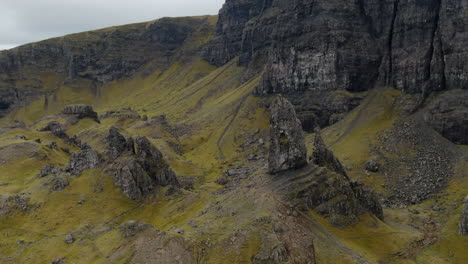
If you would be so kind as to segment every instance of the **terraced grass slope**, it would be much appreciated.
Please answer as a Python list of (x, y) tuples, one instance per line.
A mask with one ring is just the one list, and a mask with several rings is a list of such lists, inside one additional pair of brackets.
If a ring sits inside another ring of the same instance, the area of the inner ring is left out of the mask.
[[(65, 76), (54, 70), (45, 75), (30, 66), (22, 74), (41, 83), (40, 91), (29, 98), (23, 106), (17, 104), (12, 112), (0, 120), (0, 199), (0, 263), (48, 263), (62, 258), (68, 263), (269, 263), (275, 262), (302, 263), (463, 263), (468, 257), (465, 249), (468, 244), (468, 238), (456, 235), (456, 226), (467, 186), (467, 149), (452, 144), (426, 126), (411, 129), (412, 134), (428, 130), (432, 137), (430, 142), (399, 141), (397, 146), (391, 139), (404, 123), (419, 119), (418, 115), (405, 112), (405, 106), (416, 99), (389, 88), (380, 88), (369, 91), (361, 105), (323, 132), (326, 143), (344, 164), (351, 178), (359, 179), (375, 188), (384, 201), (394, 196), (394, 176), (399, 172), (408, 174), (416, 169), (401, 160), (419, 151), (426, 153), (426, 146), (435, 146), (458, 157), (450, 168), (453, 173), (441, 189), (409, 207), (391, 203), (384, 210), (385, 222), (367, 214), (360, 216), (360, 222), (345, 228), (337, 228), (311, 210), (302, 210), (292, 207), (276, 189), (266, 165), (270, 98), (261, 98), (251, 95), (261, 79), (256, 75), (246, 79), (246, 68), (238, 66), (238, 57), (221, 67), (212, 66), (197, 55), (203, 45), (211, 38), (216, 17), (169, 19), (173, 23), (196, 21), (196, 27), (171, 51), (169, 58), (145, 49), (143, 54), (152, 58), (130, 73), (101, 82), (90, 75)], [(79, 149), (66, 141), (41, 130), (50, 120), (64, 123), (68, 135), (75, 136), (101, 153), (106, 147), (105, 139), (110, 127), (117, 126), (127, 135), (143, 135), (159, 148), (181, 182), (181, 188), (159, 187), (142, 202), (131, 201), (115, 186), (112, 176), (103, 168), (87, 170), (80, 176), (70, 178), (68, 186), (59, 191), (51, 190), (49, 179), (36, 176), (45, 164), (66, 167), (72, 153)], [(140, 30), (157, 25), (157, 21), (144, 24), (119, 27), (64, 37), (55, 41), (74, 42), (79, 48), (91, 38), (100, 43), (103, 34), (132, 34)], [(59, 114), (64, 106), (78, 103), (92, 105), (101, 117), (100, 123), (87, 119), (71, 122)], [(365, 163), (375, 156), (384, 168), (373, 174), (365, 170)], [(309, 154), (313, 149), (313, 133), (307, 136)], [(124, 116), (103, 115), (111, 111), (132, 114)], [(126, 54), (139, 46), (131, 46), (120, 50)], [(64, 241), (70, 233), (73, 238), (72, 244)], [(102, 72), (92, 69), (94, 76), (104, 76)], [(222, 177), (227, 177), (227, 183), (219, 184)], [(34, 45), (48, 46), (50, 41)], [(15, 119), (26, 124), (13, 123)]]

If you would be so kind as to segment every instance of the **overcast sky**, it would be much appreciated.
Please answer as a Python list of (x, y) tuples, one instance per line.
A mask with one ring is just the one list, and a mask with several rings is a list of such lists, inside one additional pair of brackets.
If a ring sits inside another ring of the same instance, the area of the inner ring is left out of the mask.
[(225, 0), (0, 0), (0, 50), (12, 48), (24, 44), (67, 34), (91, 30), (111, 26), (147, 21), (167, 16), (181, 16), (212, 15), (217, 14)]

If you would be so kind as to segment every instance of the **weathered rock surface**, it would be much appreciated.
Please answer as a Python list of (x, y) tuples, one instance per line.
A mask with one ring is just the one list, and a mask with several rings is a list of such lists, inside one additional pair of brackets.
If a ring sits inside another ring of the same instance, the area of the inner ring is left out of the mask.
[(98, 117), (97, 113), (95, 112), (91, 106), (82, 104), (78, 104), (74, 105), (69, 105), (65, 107), (62, 111), (62, 114), (67, 115), (75, 116), (79, 119), (90, 118), (97, 121), (99, 120)]
[(304, 0), (292, 2), (285, 0), (229, 0), (221, 9), (215, 37), (205, 50), (205, 59), (216, 65), (222, 65), (236, 56), (240, 56), (240, 64), (254, 66), (267, 64), (258, 93), (262, 94), (275, 93), (293, 93), (309, 90), (337, 90), (360, 91), (370, 89), (376, 84), (387, 84), (411, 93), (437, 91), (443, 89), (468, 89), (468, 84), (466, 59), (468, 55), (468, 48), (464, 44), (468, 38), (466, 15), (468, 6), (465, 2), (457, 0), (446, 0), (412, 1), (406, 0), (322, 1)]
[(455, 90), (453, 91), (446, 92), (434, 99), (427, 107), (424, 114), (424, 121), (445, 137), (455, 143), (458, 144), (468, 145), (468, 91)]
[(156, 186), (179, 185), (175, 174), (163, 158), (162, 154), (157, 148), (152, 145), (146, 137), (139, 136), (134, 139), (130, 137), (126, 137), (119, 133), (116, 128), (110, 128), (108, 139), (109, 144), (107, 152), (111, 160), (109, 168), (114, 178), (115, 183), (128, 198), (135, 200), (141, 200), (155, 189)]
[(66, 169), (66, 171), (75, 176), (79, 176), (83, 171), (90, 169), (97, 168), (101, 163), (101, 158), (98, 152), (97, 152), (90, 147), (85, 145), (82, 149), (72, 154), (70, 161)]
[(320, 130), (316, 130), (316, 133), (314, 141), (314, 152), (312, 153), (311, 160), (312, 163), (322, 167), (325, 167), (342, 175), (347, 178), (348, 178), (344, 167), (338, 159), (334, 155), (332, 151), (327, 148), (323, 140), (321, 135)]
[(285, 193), (286, 198), (296, 203), (298, 208), (305, 206), (314, 210), (319, 214), (328, 219), (333, 224), (340, 227), (350, 225), (358, 220), (358, 216), (367, 212), (371, 213), (382, 220), (384, 219), (382, 207), (376, 194), (363, 184), (350, 181), (342, 164), (325, 145), (318, 130), (316, 135), (314, 149), (310, 165), (304, 168), (294, 171), (286, 171), (275, 176), (275, 185), (281, 193)]
[(459, 225), (459, 234), (464, 235), (468, 235), (468, 197), (467, 195), (464, 199), (464, 204), (461, 215)]
[(106, 153), (109, 157), (111, 160), (116, 158), (123, 154), (123, 153), (128, 152), (134, 153), (134, 142), (132, 138), (130, 137), (125, 137), (124, 135), (120, 134), (118, 128), (114, 127), (110, 128), (108, 136), (107, 135), (108, 146), (106, 149)]
[(40, 131), (45, 132), (50, 132), (55, 136), (63, 139), (67, 139), (70, 137), (66, 134), (64, 126), (60, 123), (56, 121), (51, 121), (44, 127), (40, 129)]
[(274, 174), (286, 170), (299, 168), (307, 164), (307, 150), (305, 145), (304, 136), (301, 124), (296, 115), (293, 105), (285, 98), (281, 96), (277, 96), (272, 104), (270, 108), (271, 112), (270, 129), (270, 146), (268, 162), (269, 168), (269, 172)]

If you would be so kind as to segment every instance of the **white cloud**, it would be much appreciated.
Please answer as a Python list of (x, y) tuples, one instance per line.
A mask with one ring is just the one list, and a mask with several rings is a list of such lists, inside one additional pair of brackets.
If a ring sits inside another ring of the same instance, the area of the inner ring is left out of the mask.
[(0, 49), (9, 48), (19, 45), (72, 33), (131, 23), (148, 21), (167, 16), (181, 16), (214, 15), (218, 12), (225, 0), (99, 0), (14, 0), (0, 0)]

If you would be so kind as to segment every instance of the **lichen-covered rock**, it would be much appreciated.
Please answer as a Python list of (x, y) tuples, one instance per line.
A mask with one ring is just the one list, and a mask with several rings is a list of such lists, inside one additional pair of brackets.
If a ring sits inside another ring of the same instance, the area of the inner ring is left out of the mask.
[(164, 159), (162, 154), (157, 148), (152, 145), (146, 137), (139, 136), (134, 139), (131, 137), (126, 137), (119, 133), (116, 128), (111, 128), (107, 137), (109, 145), (106, 151), (111, 162), (109, 168), (116, 184), (128, 198), (135, 200), (141, 200), (155, 189), (156, 186), (179, 185), (175, 174)]
[(60, 173), (64, 171), (63, 170), (54, 166), (50, 164), (46, 164), (46, 165), (42, 167), (40, 171), (37, 175), (38, 178), (42, 178), (51, 175), (55, 175)]
[(72, 154), (70, 161), (66, 169), (66, 171), (75, 176), (79, 176), (83, 171), (90, 169), (96, 168), (101, 164), (101, 159), (99, 153), (94, 150), (90, 147), (85, 145), (82, 149)]
[(328, 168), (348, 178), (344, 167), (338, 159), (334, 155), (332, 151), (327, 148), (322, 138), (320, 130), (316, 130), (316, 133), (314, 141), (314, 150), (311, 157), (311, 162), (319, 166)]
[(127, 197), (133, 200), (142, 200), (145, 196), (153, 191), (156, 185), (154, 179), (144, 170), (135, 157), (129, 157), (123, 156), (116, 159), (112, 164), (113, 176), (116, 187), (117, 185)]
[(453, 91), (446, 92), (435, 99), (429, 104), (425, 110), (424, 117), (425, 122), (445, 137), (456, 144), (468, 145), (468, 91), (455, 90)]
[(301, 124), (296, 115), (293, 105), (283, 96), (277, 96), (270, 107), (271, 112), (270, 129), (270, 145), (268, 162), (269, 168), (269, 172), (273, 174), (286, 170), (299, 168), (307, 164), (307, 150), (305, 144), (304, 135)]
[(134, 151), (134, 142), (132, 138), (130, 137), (126, 137), (120, 133), (118, 132), (118, 128), (114, 127), (111, 127), (108, 136), (107, 135), (108, 146), (106, 150), (106, 154), (108, 155), (110, 159), (114, 159), (126, 152), (130, 152), (133, 153)]
[(362, 183), (358, 182), (351, 182), (351, 186), (355, 195), (355, 196), (359, 203), (362, 208), (366, 211), (370, 212), (380, 219), (384, 220), (383, 208), (375, 192), (370, 189)]
[(55, 136), (63, 139), (67, 139), (70, 137), (66, 134), (65, 129), (62, 124), (56, 121), (51, 121), (44, 127), (39, 130), (42, 132), (50, 132)]
[(380, 165), (376, 159), (369, 159), (365, 164), (365, 169), (370, 172), (378, 172), (380, 168)]
[(179, 185), (175, 174), (164, 159), (162, 154), (157, 148), (152, 145), (146, 137), (142, 136), (138, 136), (135, 140), (136, 152), (136, 156), (138, 161), (141, 165), (148, 173), (154, 179), (155, 179), (157, 184), (162, 186), (173, 185)]
[(97, 121), (99, 120), (98, 117), (97, 113), (95, 112), (91, 106), (82, 104), (75, 104), (77, 105), (72, 105), (64, 106), (66, 107), (62, 110), (62, 114), (67, 115), (75, 116), (79, 119), (90, 118)]
[(459, 226), (459, 234), (463, 235), (468, 236), (468, 197), (467, 195), (464, 199), (464, 203), (460, 219)]

